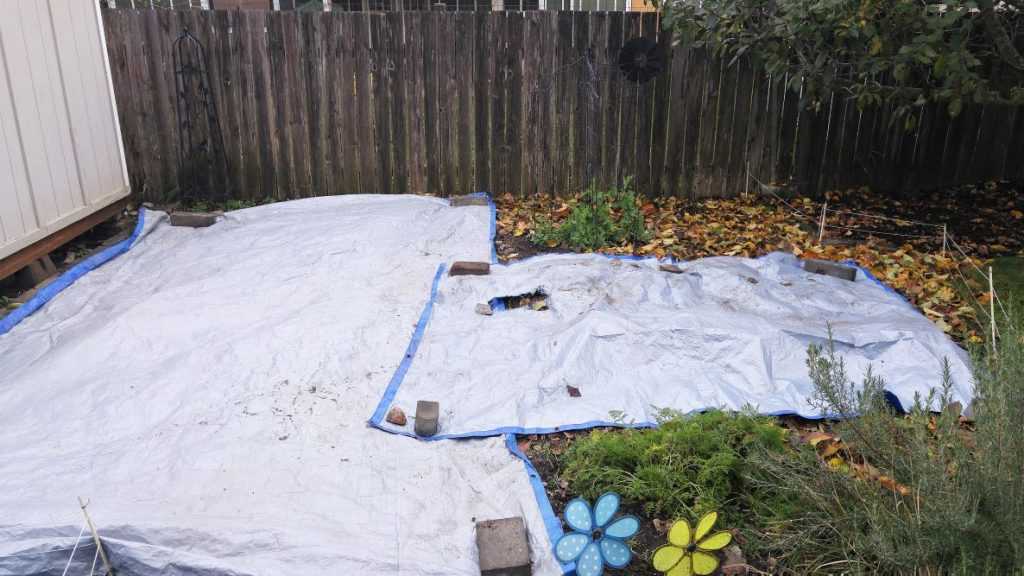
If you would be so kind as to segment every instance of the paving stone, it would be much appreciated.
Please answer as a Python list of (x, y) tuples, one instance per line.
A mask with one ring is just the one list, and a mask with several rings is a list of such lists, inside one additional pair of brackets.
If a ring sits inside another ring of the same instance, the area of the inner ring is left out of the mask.
[(449, 198), (450, 206), (453, 207), (478, 206), (489, 206), (489, 200), (486, 196), (480, 195), (464, 195), (462, 196), (454, 196)]
[(854, 281), (856, 277), (856, 268), (842, 265), (826, 260), (804, 260), (804, 269), (808, 272), (832, 276), (838, 278), (849, 281)]
[(520, 516), (502, 519), (481, 521), (476, 524), (478, 554), (481, 576), (528, 576), (532, 574), (529, 547), (524, 521)]
[(407, 418), (403, 410), (397, 406), (391, 408), (387, 414), (386, 421), (397, 426), (405, 426), (407, 423)]
[(434, 401), (418, 401), (416, 409), (414, 430), (417, 435), (427, 437), (433, 436), (437, 433), (438, 429), (439, 403)]
[(684, 273), (682, 269), (676, 265), (672, 264), (661, 264), (658, 268), (662, 271), (671, 273), (675, 274), (679, 274)]
[(171, 225), (176, 226), (198, 228), (211, 226), (215, 223), (220, 213), (202, 212), (172, 212), (169, 217)]
[(472, 275), (488, 275), (490, 264), (486, 262), (458, 261), (453, 263), (449, 272), (449, 276)]

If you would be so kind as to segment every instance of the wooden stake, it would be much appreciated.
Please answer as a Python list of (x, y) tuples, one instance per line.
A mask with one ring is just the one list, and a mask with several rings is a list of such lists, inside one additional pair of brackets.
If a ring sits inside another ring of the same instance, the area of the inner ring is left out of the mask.
[(827, 208), (827, 199), (823, 206), (822, 211), (819, 230), (819, 244), (822, 243), (825, 230), (825, 223)]
[(996, 344), (997, 332), (995, 310), (995, 301), (996, 295), (994, 289), (993, 274), (992, 267), (988, 266), (988, 276), (990, 292), (990, 318), (991, 322), (992, 340), (993, 352), (996, 348)]
[(114, 572), (107, 557), (97, 532), (86, 509), (88, 503), (84, 502), (79, 495), (78, 500), (87, 524), (93, 536), (94, 542), (97, 547), (98, 552), (105, 566), (107, 576), (113, 576)]
[(942, 228), (942, 237), (941, 256), (945, 257), (947, 246), (947, 225), (943, 223)]

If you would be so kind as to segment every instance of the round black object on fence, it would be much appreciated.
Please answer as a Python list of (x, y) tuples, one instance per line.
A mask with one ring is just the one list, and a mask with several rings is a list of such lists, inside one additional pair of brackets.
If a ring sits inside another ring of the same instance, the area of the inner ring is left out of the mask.
[(620, 50), (618, 64), (621, 72), (631, 81), (642, 84), (660, 74), (664, 68), (665, 60), (663, 52), (658, 43), (648, 38), (640, 37), (629, 40)]

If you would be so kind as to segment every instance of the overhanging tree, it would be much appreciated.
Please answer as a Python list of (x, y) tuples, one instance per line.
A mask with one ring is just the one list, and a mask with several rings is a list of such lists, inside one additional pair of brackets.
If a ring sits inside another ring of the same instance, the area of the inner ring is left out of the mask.
[(952, 115), (958, 114), (965, 104), (976, 102), (1024, 103), (1024, 64), (1018, 32), (1022, 31), (1024, 0), (981, 0), (936, 2), (927, 0), (664, 0), (664, 24), (676, 31), (678, 40), (707, 48), (730, 63), (747, 56), (777, 78), (787, 77), (790, 88), (802, 87), (805, 104), (817, 108), (825, 96), (834, 91), (843, 92), (865, 107), (888, 101), (911, 124), (914, 116), (905, 113), (930, 103), (943, 103)]

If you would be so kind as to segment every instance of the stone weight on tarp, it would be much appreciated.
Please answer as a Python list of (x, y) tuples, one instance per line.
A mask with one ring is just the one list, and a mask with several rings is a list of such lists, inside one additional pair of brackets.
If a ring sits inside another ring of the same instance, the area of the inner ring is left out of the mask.
[(480, 521), (476, 524), (478, 556), (481, 576), (528, 576), (532, 573), (528, 538), (524, 522), (521, 516), (501, 519)]

